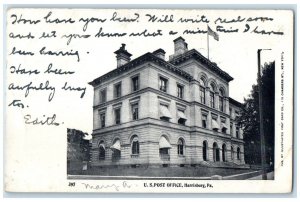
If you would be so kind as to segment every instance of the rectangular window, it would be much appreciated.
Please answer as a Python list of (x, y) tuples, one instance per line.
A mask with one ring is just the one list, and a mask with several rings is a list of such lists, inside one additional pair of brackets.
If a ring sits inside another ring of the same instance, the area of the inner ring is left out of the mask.
[(160, 119), (165, 121), (169, 121), (172, 117), (167, 105), (164, 105), (160, 104)]
[(102, 103), (106, 102), (106, 89), (102, 90), (100, 92), (100, 103)]
[(229, 112), (231, 118), (232, 116), (232, 108), (229, 108)]
[(177, 97), (182, 99), (183, 97), (184, 87), (182, 85), (178, 84), (177, 85)]
[(201, 86), (200, 89), (200, 102), (203, 104), (205, 104), (205, 88)]
[(120, 124), (121, 120), (120, 122), (121, 116), (121, 112), (119, 107), (118, 109), (116, 109), (114, 110), (115, 116), (115, 124)]
[(240, 127), (236, 126), (236, 138), (239, 138), (239, 128)]
[(160, 77), (159, 85), (159, 89), (160, 91), (167, 92), (167, 84), (168, 80), (162, 77)]
[(133, 104), (132, 107), (132, 119), (134, 120), (138, 120), (139, 118), (139, 108), (138, 104)]
[(122, 85), (121, 87), (121, 82), (119, 83), (114, 85), (114, 94), (115, 98), (117, 98), (121, 97), (121, 91)]
[(230, 133), (232, 137), (233, 135), (233, 123), (230, 123)]
[(212, 128), (214, 131), (218, 131), (220, 128), (219, 123), (218, 125), (217, 117), (212, 117)]
[(202, 115), (202, 126), (203, 128), (207, 128), (207, 115), (203, 114)]
[(224, 101), (223, 97), (219, 97), (219, 110), (223, 112), (224, 110)]
[(178, 110), (177, 114), (178, 112), (178, 124), (185, 125), (185, 123), (187, 119), (183, 110)]
[(136, 76), (132, 78), (132, 88), (133, 92), (139, 90), (139, 76)]
[(100, 116), (101, 128), (104, 128), (105, 126), (105, 113), (101, 113)]
[(214, 93), (212, 92), (210, 92), (210, 106), (213, 108), (215, 108), (215, 104)]
[(222, 130), (221, 128), (222, 133), (226, 133), (227, 130), (226, 121), (225, 119), (221, 119), (221, 126)]

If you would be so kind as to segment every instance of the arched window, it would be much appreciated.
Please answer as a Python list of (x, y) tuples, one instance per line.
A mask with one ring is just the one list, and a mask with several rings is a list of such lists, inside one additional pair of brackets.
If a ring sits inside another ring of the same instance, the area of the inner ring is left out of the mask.
[(237, 151), (237, 159), (240, 160), (240, 148), (238, 146)]
[(132, 155), (138, 155), (139, 153), (139, 141), (138, 136), (135, 135), (132, 139), (131, 145), (131, 149)]
[(203, 141), (203, 148), (202, 146), (203, 153), (202, 151), (203, 155), (203, 160), (206, 161), (208, 160), (207, 155), (207, 150), (208, 148), (207, 141)]
[(184, 142), (182, 138), (181, 137), (178, 141), (177, 148), (178, 155), (183, 156), (184, 154)]
[(218, 150), (220, 150), (216, 142), (214, 143), (213, 144), (213, 158), (215, 162), (220, 161), (220, 151)]
[(210, 107), (215, 108), (215, 86), (212, 82), (210, 85)]
[(112, 151), (112, 160), (115, 161), (119, 160), (121, 157), (121, 144), (119, 139), (117, 139), (119, 138), (115, 139), (111, 147), (110, 147)]
[(233, 161), (234, 157), (234, 149), (231, 145), (231, 158)]
[(222, 89), (220, 89), (219, 100), (219, 110), (223, 112), (224, 112), (225, 108), (224, 103), (224, 90)]
[(104, 141), (101, 141), (99, 145), (99, 160), (105, 160), (105, 146)]
[(204, 78), (201, 78), (200, 81), (200, 102), (203, 104), (205, 104), (205, 82)]
[(224, 143), (222, 146), (222, 161), (225, 162), (226, 160), (226, 146)]

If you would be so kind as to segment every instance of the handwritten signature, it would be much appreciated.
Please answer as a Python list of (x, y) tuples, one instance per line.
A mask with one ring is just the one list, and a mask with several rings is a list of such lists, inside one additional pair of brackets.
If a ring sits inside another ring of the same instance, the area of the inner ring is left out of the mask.
[[(101, 184), (96, 185), (92, 185), (88, 183), (80, 183), (86, 188), (84, 189), (96, 190), (100, 190), (112, 188), (116, 190), (114, 191), (120, 191), (121, 188), (130, 188), (134, 186), (134, 185), (127, 182), (128, 181), (124, 181), (120, 184), (122, 185), (113, 183), (111, 184), (105, 184), (99, 185)], [(137, 186), (136, 183), (135, 186)]]
[(60, 124), (56, 122), (55, 123), (56, 115), (57, 114), (54, 114), (51, 116), (46, 117), (44, 114), (42, 118), (31, 118), (33, 117), (29, 114), (28, 114), (24, 116), (25, 122), (25, 124), (38, 125), (48, 125), (59, 126)]

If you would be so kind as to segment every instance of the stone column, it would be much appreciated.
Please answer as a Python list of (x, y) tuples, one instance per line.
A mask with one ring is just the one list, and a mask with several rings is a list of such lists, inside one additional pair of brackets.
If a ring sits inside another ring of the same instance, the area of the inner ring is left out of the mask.
[(225, 109), (225, 113), (229, 115), (230, 115), (229, 112), (229, 98), (228, 97), (224, 97), (224, 103), (225, 107), (224, 105)]
[(243, 131), (241, 127), (239, 129), (240, 139), (243, 139)]
[[(197, 81), (193, 81), (191, 85), (192, 93), (190, 97), (190, 101), (200, 101), (200, 94), (199, 83)], [(187, 88), (183, 89), (186, 90), (187, 90)], [(185, 92), (184, 94), (186, 95)]]
[[(187, 158), (187, 154), (189, 154), (190, 163), (192, 164), (196, 164), (202, 161), (202, 147), (200, 147), (200, 150), (198, 146), (202, 146), (202, 142), (200, 141), (198, 136), (193, 132), (190, 137), (191, 137), (190, 142), (193, 146), (188, 147), (187, 143), (186, 142), (185, 149), (185, 154)], [(198, 142), (197, 147), (194, 143)]]
[(228, 147), (229, 143), (226, 144), (227, 149), (226, 154), (227, 160), (226, 158), (227, 162), (231, 162), (231, 147)]
[(214, 162), (213, 155), (213, 148), (208, 146), (208, 160), (212, 162)]
[(226, 133), (228, 135), (230, 135), (230, 118), (226, 118), (226, 124), (227, 128)]
[(219, 107), (219, 93), (217, 92), (215, 92), (215, 109), (220, 110)]
[(208, 112), (207, 117), (207, 128), (211, 130), (212, 130), (212, 121), (211, 112)]
[(205, 105), (210, 106), (210, 88), (208, 87), (206, 87), (205, 92)]
[(237, 152), (235, 147), (234, 146), (233, 158), (233, 162), (236, 163), (237, 163)]
[(221, 119), (219, 115), (217, 117), (217, 123), (219, 124), (219, 128), (218, 132), (222, 132)]
[(219, 146), (219, 152), (220, 158), (220, 162), (223, 162), (223, 157), (222, 144), (220, 148)]
[(244, 155), (244, 147), (242, 144), (240, 147), (241, 151), (241, 155), (240, 156), (241, 160), (241, 164), (245, 164)]
[(237, 138), (236, 137), (236, 123), (233, 123), (233, 137)]
[[(196, 163), (203, 161), (204, 161), (203, 156), (203, 140), (200, 145), (200, 147), (195, 147), (195, 154), (197, 154), (197, 156), (195, 158)], [(197, 150), (199, 151), (196, 151)]]

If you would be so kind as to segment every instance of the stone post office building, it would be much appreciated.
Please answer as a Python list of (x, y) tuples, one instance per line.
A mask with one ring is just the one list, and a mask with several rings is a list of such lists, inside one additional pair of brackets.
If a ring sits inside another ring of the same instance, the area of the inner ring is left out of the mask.
[(239, 113), (240, 103), (229, 97), (229, 82), (233, 80), (231, 76), (194, 49), (189, 50), (184, 38), (180, 37), (174, 40), (174, 54), (167, 59), (164, 50), (160, 49), (150, 52), (131, 60), (131, 55), (126, 49), (124, 44), (115, 52), (117, 60), (117, 68), (89, 83), (94, 87), (93, 122), (93, 134), (91, 154), (91, 166), (129, 166), (133, 167), (140, 166), (185, 166), (189, 165), (224, 166), (243, 166), (244, 162), (244, 150), (243, 133), (241, 128), (235, 120)]

